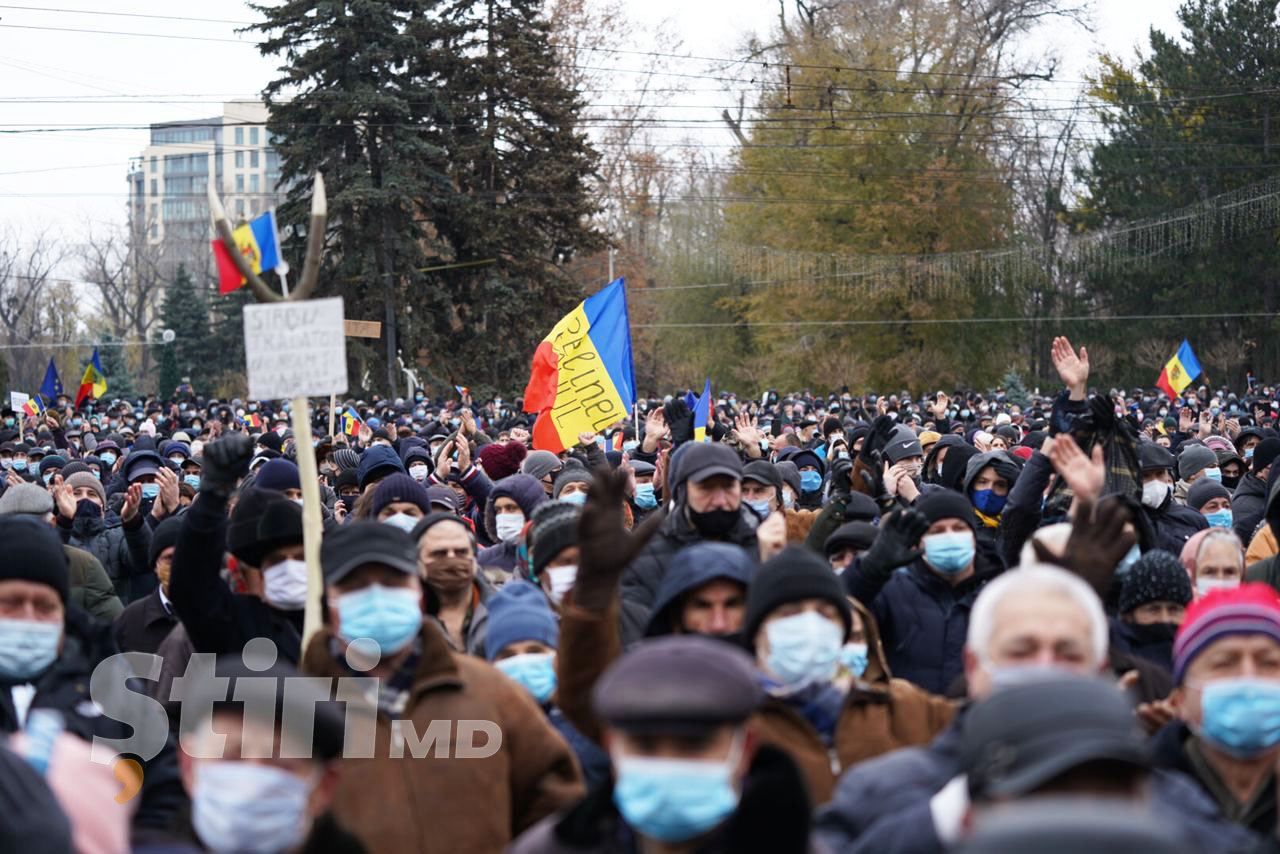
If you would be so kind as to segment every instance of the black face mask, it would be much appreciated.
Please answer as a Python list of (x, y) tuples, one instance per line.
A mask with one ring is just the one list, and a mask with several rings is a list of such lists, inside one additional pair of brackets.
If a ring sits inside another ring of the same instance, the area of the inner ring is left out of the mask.
[(1222, 479), (1222, 483), (1225, 488), (1233, 491), (1238, 487), (1241, 477), (1229, 477), (1224, 475)]
[(89, 498), (84, 498), (77, 501), (76, 506), (75, 519), (97, 519), (101, 518), (103, 514), (102, 508)]
[(737, 510), (727, 510), (719, 509), (700, 513), (689, 508), (689, 518), (696, 529), (705, 537), (718, 538), (727, 535), (735, 526), (741, 513)]

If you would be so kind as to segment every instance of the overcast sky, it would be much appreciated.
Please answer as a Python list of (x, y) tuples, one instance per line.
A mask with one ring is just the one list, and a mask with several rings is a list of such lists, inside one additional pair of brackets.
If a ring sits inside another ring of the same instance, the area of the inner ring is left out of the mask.
[[(238, 25), (255, 17), (241, 0), (66, 0), (65, 4), (26, 0), (26, 7), (0, 4), (0, 131), (43, 127), (56, 132), (0, 134), (0, 227), (53, 228), (69, 242), (82, 240), (88, 228), (102, 229), (124, 221), (126, 165), (146, 145), (149, 122), (219, 115), (223, 99), (255, 96), (274, 73), (273, 61), (260, 57), (250, 40), (234, 33)], [(748, 30), (765, 31), (775, 22), (777, 0), (625, 0), (636, 21), (648, 27), (669, 19), (688, 55), (730, 58)], [(1177, 0), (1100, 0), (1094, 12), (1095, 32), (1058, 28), (1040, 37), (1063, 55), (1062, 86), (1070, 89), (1090, 69), (1099, 50), (1131, 58), (1151, 26), (1175, 32)], [(732, 96), (702, 90), (679, 115), (714, 118)], [(706, 143), (731, 143), (722, 125), (712, 123), (691, 133)], [(675, 67), (686, 73), (705, 73), (709, 64), (699, 60), (681, 60)], [(640, 59), (613, 54), (601, 63), (633, 68)], [(57, 130), (105, 125), (137, 126), (104, 130)], [(54, 11), (57, 6), (112, 14)], [(119, 33), (165, 34), (166, 39)], [(114, 31), (109, 34), (66, 30)]]

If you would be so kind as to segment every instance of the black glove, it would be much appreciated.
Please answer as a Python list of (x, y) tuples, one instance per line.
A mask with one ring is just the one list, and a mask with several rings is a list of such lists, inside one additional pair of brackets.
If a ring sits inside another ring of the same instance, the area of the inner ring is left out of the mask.
[(693, 439), (693, 414), (685, 400), (681, 397), (675, 397), (663, 407), (666, 423), (669, 427), (672, 442), (677, 445)]
[(897, 424), (896, 420), (888, 415), (882, 415), (876, 419), (864, 440), (863, 446), (858, 457), (863, 460), (871, 470), (879, 472), (882, 467), (882, 452), (892, 435)]
[(850, 476), (853, 468), (852, 462), (848, 459), (841, 458), (836, 460), (832, 463), (829, 482), (833, 499), (847, 497), (851, 490)]
[(253, 444), (248, 436), (240, 433), (234, 433), (206, 445), (203, 452), (200, 486), (200, 491), (229, 497), (239, 482), (248, 472), (248, 467), (253, 455)]
[(861, 560), (860, 571), (872, 574), (887, 574), (920, 558), (925, 553), (919, 547), (921, 538), (930, 525), (927, 519), (920, 513), (914, 510), (897, 510), (881, 519), (877, 535), (871, 547)]

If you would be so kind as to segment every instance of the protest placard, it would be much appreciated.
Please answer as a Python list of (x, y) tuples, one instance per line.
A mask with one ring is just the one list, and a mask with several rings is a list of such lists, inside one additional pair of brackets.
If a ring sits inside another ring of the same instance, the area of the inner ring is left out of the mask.
[(20, 392), (10, 392), (9, 396), (10, 400), (10, 408), (15, 412), (19, 413), (23, 412), (23, 408), (30, 399), (30, 395)]
[(348, 388), (345, 348), (343, 302), (341, 298), (323, 299), (248, 305), (244, 307), (245, 352), (250, 398), (260, 400), (344, 394)]

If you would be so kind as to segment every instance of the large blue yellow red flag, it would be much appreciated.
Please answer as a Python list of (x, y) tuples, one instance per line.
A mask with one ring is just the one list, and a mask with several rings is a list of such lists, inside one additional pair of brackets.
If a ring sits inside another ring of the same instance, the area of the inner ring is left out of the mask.
[(1156, 385), (1173, 401), (1194, 379), (1202, 373), (1202, 369), (1188, 341), (1184, 340), (1176, 353), (1166, 364), (1157, 380)]
[(25, 415), (36, 416), (42, 413), (45, 409), (38, 395), (30, 397), (23, 405), (22, 409)]
[[(232, 237), (238, 250), (247, 260), (253, 272), (258, 273), (266, 269), (276, 269), (282, 265), (274, 211), (268, 211), (250, 222), (241, 224), (232, 231)], [(219, 292), (224, 294), (235, 290), (248, 283), (236, 267), (227, 248), (220, 239), (216, 238), (211, 242), (219, 277)]]
[(700, 442), (708, 441), (707, 430), (710, 418), (709, 418), (711, 395), (710, 381), (707, 377), (702, 394), (698, 399), (696, 405), (693, 409), (693, 440)]
[(559, 452), (578, 444), (578, 435), (584, 432), (598, 433), (607, 427), (628, 417), (636, 399), (629, 323), (624, 279), (619, 278), (582, 302), (558, 322), (539, 345), (534, 355), (530, 379), (524, 393), (525, 411), (539, 413), (533, 432), (534, 449)]
[(91, 360), (85, 369), (75, 402), (78, 408), (86, 398), (92, 397), (99, 400), (107, 391), (107, 383), (100, 360), (97, 348), (95, 347)]
[(64, 394), (64, 390), (55, 366), (52, 356), (49, 361), (43, 381), (39, 393), (45, 398), (52, 402), (58, 397)]

